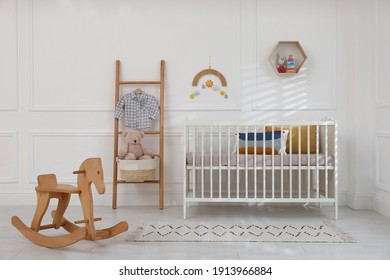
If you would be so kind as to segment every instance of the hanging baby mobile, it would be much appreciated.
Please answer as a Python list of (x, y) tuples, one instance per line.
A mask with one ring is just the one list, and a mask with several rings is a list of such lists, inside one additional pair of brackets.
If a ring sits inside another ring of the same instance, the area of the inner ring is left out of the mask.
[[(204, 93), (205, 94), (216, 93), (227, 100), (228, 96), (226, 92), (227, 84), (226, 79), (223, 74), (216, 70), (211, 68), (210, 63), (209, 64), (209, 68), (201, 71), (195, 76), (192, 83), (193, 89), (189, 96), (192, 100)], [(200, 78), (207, 76), (205, 80)]]

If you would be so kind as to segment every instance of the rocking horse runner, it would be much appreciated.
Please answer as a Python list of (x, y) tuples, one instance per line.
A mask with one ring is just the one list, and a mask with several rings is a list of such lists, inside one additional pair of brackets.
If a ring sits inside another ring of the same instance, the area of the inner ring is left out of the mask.
[[(105, 185), (103, 179), (103, 170), (100, 158), (91, 158), (84, 161), (81, 165), (78, 171), (72, 172), (77, 175), (77, 187), (69, 185), (58, 184), (55, 174), (47, 174), (38, 176), (38, 185), (35, 189), (37, 194), (37, 207), (32, 221), (31, 228), (27, 227), (17, 216), (13, 216), (11, 220), (13, 225), (27, 238), (38, 245), (51, 248), (58, 248), (70, 245), (83, 239), (92, 240), (97, 240), (109, 238), (128, 230), (128, 223), (123, 221), (110, 228), (96, 230), (94, 222), (102, 219), (93, 217), (93, 201), (91, 187), (93, 182), (99, 194), (105, 193)], [(76, 221), (73, 223), (64, 218), (64, 214), (70, 201), (71, 194), (78, 194), (79, 196), (84, 216), (83, 220)], [(51, 198), (58, 198), (58, 203), (57, 210), (52, 212), (53, 220), (52, 224), (45, 225), (41, 225), (42, 219), (47, 210)], [(62, 236), (47, 236), (39, 233), (40, 230), (52, 228), (58, 229), (61, 227), (70, 233)], [(76, 225), (81, 223), (85, 223), (85, 227), (80, 227)]]

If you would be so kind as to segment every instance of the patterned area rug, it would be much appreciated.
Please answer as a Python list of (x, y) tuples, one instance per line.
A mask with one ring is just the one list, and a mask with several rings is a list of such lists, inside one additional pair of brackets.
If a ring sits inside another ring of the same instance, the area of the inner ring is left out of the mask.
[(130, 229), (130, 233), (127, 237), (126, 241), (133, 242), (294, 242), (335, 243), (352, 243), (356, 242), (351, 236), (327, 220), (320, 222), (292, 222), (264, 224), (257, 223), (249, 224), (232, 224), (205, 222), (192, 223), (188, 222), (177, 223), (161, 222), (146, 223), (134, 229)]

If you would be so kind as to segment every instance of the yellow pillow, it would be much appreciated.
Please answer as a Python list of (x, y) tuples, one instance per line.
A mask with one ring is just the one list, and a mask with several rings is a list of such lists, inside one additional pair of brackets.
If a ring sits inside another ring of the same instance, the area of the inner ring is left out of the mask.
[[(263, 154), (263, 147), (256, 147), (256, 154), (261, 155)], [(270, 155), (272, 155), (272, 147), (266, 147), (265, 150), (265, 154)], [(245, 154), (246, 147), (240, 147), (239, 150), (239, 154)], [(248, 150), (247, 154), (254, 154), (254, 147), (248, 147)], [(278, 152), (275, 148), (274, 150), (274, 153), (275, 155), (279, 153)]]
[[(286, 144), (286, 153), (289, 154), (290, 152), (290, 137), (292, 137), (292, 154), (298, 154), (299, 152), (299, 127), (296, 126), (292, 127), (292, 131), (289, 131), (289, 132)], [(308, 152), (308, 130), (308, 126), (301, 126), (301, 153), (303, 154)], [(314, 126), (316, 125), (310, 126), (309, 153), (316, 153), (316, 126)], [(280, 131), (281, 127), (274, 127), (274, 131)], [(272, 127), (266, 127), (266, 131), (272, 131)], [(289, 127), (283, 127), (284, 130), (289, 130)]]

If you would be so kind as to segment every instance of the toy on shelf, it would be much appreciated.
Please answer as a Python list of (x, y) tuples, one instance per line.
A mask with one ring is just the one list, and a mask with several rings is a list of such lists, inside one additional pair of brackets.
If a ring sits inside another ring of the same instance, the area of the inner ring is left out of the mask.
[[(37, 194), (37, 204), (34, 216), (32, 220), (31, 227), (26, 226), (16, 215), (12, 217), (11, 222), (26, 238), (39, 245), (50, 248), (61, 248), (75, 243), (83, 239), (92, 240), (98, 240), (110, 238), (128, 230), (128, 223), (123, 221), (109, 228), (96, 230), (94, 222), (102, 219), (93, 217), (93, 203), (91, 186), (92, 182), (96, 187), (99, 194), (103, 194), (105, 190), (102, 165), (100, 158), (89, 158), (82, 163), (78, 171), (72, 172), (77, 175), (77, 187), (69, 185), (57, 184), (56, 174), (46, 174), (38, 176), (38, 185), (35, 189)], [(72, 194), (78, 194), (82, 208), (84, 219), (76, 221), (72, 223), (63, 216), (66, 210)], [(51, 198), (58, 198), (57, 210), (51, 212), (53, 219), (52, 224), (41, 225), (42, 220), (47, 210)], [(62, 228), (70, 233), (65, 235), (47, 236), (39, 233), (40, 230), (49, 229), (57, 229)], [(82, 228), (76, 224), (86, 224)]]
[(290, 54), (288, 57), (287, 62), (287, 73), (296, 73), (294, 60), (293, 55)]
[(285, 58), (280, 52), (278, 55), (278, 62), (277, 69), (278, 73), (285, 73), (287, 70), (285, 64)]
[(299, 73), (301, 69), (307, 58), (307, 56), (304, 51), (301, 45), (298, 41), (279, 41), (273, 49), (268, 59), (272, 67), (276, 74), (280, 76), (284, 76), (288, 77)]

